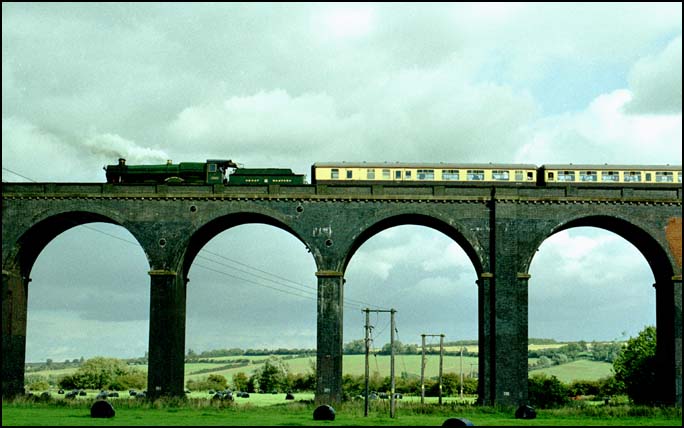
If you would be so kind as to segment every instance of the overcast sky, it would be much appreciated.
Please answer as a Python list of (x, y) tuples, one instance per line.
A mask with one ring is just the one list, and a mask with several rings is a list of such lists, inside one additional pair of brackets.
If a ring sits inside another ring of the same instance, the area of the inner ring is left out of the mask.
[[(312, 162), (350, 161), (682, 164), (682, 4), (676, 3), (545, 4), (425, 3), (206, 4), (194, 3), (2, 3), (2, 181), (104, 182), (103, 166), (125, 156), (129, 164), (230, 158), (249, 167), (286, 167), (308, 175)], [(149, 324), (149, 268), (144, 254), (127, 231), (113, 225), (93, 224), (69, 230), (55, 239), (40, 255), (30, 277), (26, 361), (101, 356), (139, 357), (147, 351)], [(199, 352), (214, 348), (316, 347), (316, 265), (301, 243), (284, 231), (263, 225), (244, 225), (224, 232), (209, 242), (189, 271), (186, 347)], [(616, 340), (636, 335), (646, 325), (655, 325), (654, 277), (640, 251), (619, 236), (598, 229), (578, 228), (556, 234), (544, 242), (531, 265), (529, 335), (564, 340)], [(373, 236), (354, 256), (346, 273), (344, 342), (363, 338), (362, 306), (397, 309), (398, 339), (405, 343), (420, 343), (420, 333), (445, 333), (446, 340), (477, 339), (477, 297), (475, 270), (460, 247), (440, 232), (418, 226), (401, 226)], [(389, 342), (388, 315), (374, 318), (377, 345)]]

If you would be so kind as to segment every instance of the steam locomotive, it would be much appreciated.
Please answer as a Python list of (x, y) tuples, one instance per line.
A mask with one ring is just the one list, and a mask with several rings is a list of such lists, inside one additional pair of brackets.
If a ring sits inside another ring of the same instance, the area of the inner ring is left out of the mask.
[[(371, 163), (326, 162), (313, 164), (311, 168), (312, 184), (394, 183), (398, 184), (441, 183), (461, 183), (465, 184), (492, 183), (499, 185), (523, 185), (552, 186), (573, 184), (628, 185), (682, 186), (682, 165), (627, 165), (549, 164), (538, 166), (532, 164), (472, 163)], [(118, 164), (105, 166), (107, 183), (223, 184), (228, 185), (270, 184), (297, 185), (307, 184), (304, 174), (295, 174), (291, 169), (279, 168), (242, 168), (231, 160), (208, 160), (204, 162), (185, 162), (174, 164), (169, 160), (166, 165), (126, 165), (125, 159), (121, 158)]]
[[(107, 183), (116, 183), (155, 184), (163, 183), (172, 184), (217, 184), (232, 185), (255, 184), (305, 184), (304, 174), (294, 174), (291, 169), (275, 168), (241, 168), (231, 160), (208, 160), (204, 163), (198, 162), (182, 162), (174, 165), (170, 160), (164, 165), (127, 165), (125, 158), (120, 158), (117, 165), (108, 165), (104, 167)], [(230, 168), (235, 168), (231, 173)]]

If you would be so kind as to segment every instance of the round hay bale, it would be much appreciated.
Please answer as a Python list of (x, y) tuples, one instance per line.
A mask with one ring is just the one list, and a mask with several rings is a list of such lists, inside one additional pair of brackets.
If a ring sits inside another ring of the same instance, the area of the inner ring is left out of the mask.
[(522, 405), (516, 410), (515, 414), (515, 418), (518, 419), (535, 419), (536, 417), (536, 412), (535, 410), (532, 406), (528, 405)]
[(313, 415), (313, 420), (331, 420), (331, 421), (335, 419), (335, 411), (331, 406), (327, 405), (321, 405), (314, 410)]
[(111, 403), (105, 400), (96, 400), (91, 407), (90, 412), (92, 418), (111, 418), (115, 416), (115, 411)]
[(469, 419), (465, 418), (450, 418), (446, 420), (445, 420), (442, 425), (444, 427), (455, 427), (470, 426), (474, 426), (474, 425)]

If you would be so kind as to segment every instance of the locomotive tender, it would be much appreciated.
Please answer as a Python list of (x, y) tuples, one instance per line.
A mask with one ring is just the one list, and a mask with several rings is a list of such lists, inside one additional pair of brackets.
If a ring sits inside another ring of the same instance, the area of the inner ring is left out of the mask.
[[(636, 165), (546, 164), (539, 167), (533, 164), (478, 163), (421, 163), (326, 162), (313, 164), (311, 168), (311, 184), (412, 184), (447, 183), (468, 184), (493, 183), (501, 185), (566, 186), (572, 184), (638, 186), (658, 185), (663, 186), (682, 186), (682, 165)], [(109, 165), (105, 167), (107, 182), (112, 183), (222, 184), (229, 185), (279, 184), (284, 185), (307, 185), (304, 174), (295, 174), (291, 169), (277, 168), (241, 168), (231, 160), (208, 160), (204, 163), (190, 162), (174, 164), (170, 161), (165, 165), (127, 165), (122, 157), (117, 165)]]

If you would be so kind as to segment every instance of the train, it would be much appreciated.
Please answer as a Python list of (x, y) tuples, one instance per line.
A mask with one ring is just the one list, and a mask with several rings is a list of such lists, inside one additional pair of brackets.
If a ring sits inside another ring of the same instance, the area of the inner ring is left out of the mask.
[[(641, 185), (682, 186), (682, 165), (553, 164), (544, 165), (497, 163), (411, 163), (397, 162), (393, 163), (355, 162), (318, 162), (311, 166), (311, 184), (428, 184), (433, 183), (475, 185), (484, 183), (502, 185), (565, 186), (573, 184), (593, 185)], [(297, 174), (287, 168), (245, 168), (230, 160), (208, 160), (204, 162), (182, 162), (175, 165), (170, 161), (163, 165), (127, 165), (125, 158), (120, 158), (118, 164), (104, 166), (107, 182), (115, 184), (186, 184), (261, 185), (265, 184), (296, 185), (308, 184), (304, 174)]]
[(291, 169), (279, 168), (243, 168), (231, 160), (208, 160), (204, 162), (183, 162), (176, 164), (169, 160), (166, 164), (158, 165), (127, 165), (125, 158), (119, 158), (117, 165), (108, 165), (103, 168), (106, 172), (106, 182), (117, 184), (188, 184), (192, 185), (203, 184), (243, 185), (248, 184), (291, 184), (298, 185), (305, 184), (305, 176), (301, 174), (295, 174)]

